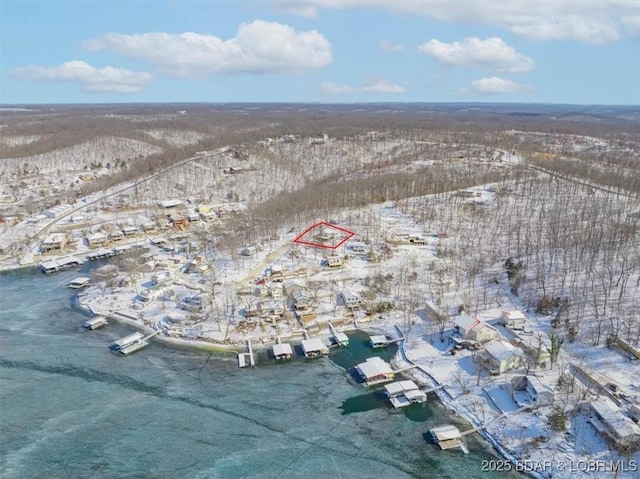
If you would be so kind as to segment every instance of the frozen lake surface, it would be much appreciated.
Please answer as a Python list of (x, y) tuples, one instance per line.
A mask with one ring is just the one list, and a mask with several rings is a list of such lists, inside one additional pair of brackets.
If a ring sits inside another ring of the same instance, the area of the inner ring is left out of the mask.
[[(116, 339), (132, 332), (129, 327), (112, 322), (101, 330), (85, 331), (81, 323), (88, 318), (73, 307), (74, 292), (65, 285), (78, 274), (77, 270), (46, 276), (33, 269), (0, 275), (0, 458), (0, 476), (4, 478), (351, 478), (470, 478), (509, 477), (502, 473), (482, 472), (482, 461), (497, 458), (476, 435), (466, 439), (472, 454), (465, 456), (458, 450), (442, 452), (424, 439), (429, 427), (451, 421), (431, 394), (425, 408), (391, 413), (380, 395), (348, 382), (344, 370), (327, 358), (312, 361), (298, 360), (276, 365), (261, 355), (258, 368), (237, 369), (235, 354), (216, 354), (170, 349), (156, 342), (132, 356), (122, 357), (109, 353), (108, 346)], [(351, 360), (345, 351), (334, 359), (343, 365)]]

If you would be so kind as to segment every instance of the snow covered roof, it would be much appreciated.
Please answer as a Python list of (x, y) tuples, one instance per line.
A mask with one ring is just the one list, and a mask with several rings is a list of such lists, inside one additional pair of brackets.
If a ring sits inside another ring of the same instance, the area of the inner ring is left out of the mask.
[(432, 429), (431, 433), (437, 441), (444, 441), (453, 439), (457, 439), (461, 437), (461, 434), (457, 427), (453, 425), (446, 425), (438, 427)]
[(461, 315), (454, 320), (454, 324), (467, 333), (473, 329), (477, 331), (490, 325), (479, 319), (469, 316), (465, 315)]
[(376, 356), (376, 357), (369, 358), (364, 362), (357, 365), (357, 368), (363, 377), (368, 380), (368, 379), (387, 375), (393, 375), (394, 373), (389, 364), (380, 358)]
[(411, 380), (405, 380), (401, 381), (398, 381), (385, 385), (384, 389), (386, 393), (389, 397), (397, 395), (403, 393), (405, 394), (409, 391), (413, 391), (418, 389), (418, 386)]
[(506, 319), (516, 320), (521, 319), (526, 319), (526, 317), (522, 311), (518, 310), (506, 310), (502, 312), (503, 317)]
[(492, 340), (485, 343), (484, 347), (487, 352), (494, 358), (500, 361), (509, 359), (513, 356), (518, 354), (516, 349), (510, 344), (497, 340)]
[(617, 406), (611, 400), (604, 398), (600, 398), (590, 403), (592, 408), (606, 425), (611, 432), (621, 439), (628, 438), (632, 436), (640, 436), (640, 427), (629, 418), (623, 414)]
[(284, 344), (276, 344), (273, 346), (273, 350), (274, 356), (288, 355), (292, 355), (293, 353), (291, 345), (287, 343), (282, 343)]
[(305, 354), (316, 351), (323, 351), (327, 349), (326, 345), (325, 345), (321, 339), (317, 338), (305, 340), (301, 342), (303, 350)]

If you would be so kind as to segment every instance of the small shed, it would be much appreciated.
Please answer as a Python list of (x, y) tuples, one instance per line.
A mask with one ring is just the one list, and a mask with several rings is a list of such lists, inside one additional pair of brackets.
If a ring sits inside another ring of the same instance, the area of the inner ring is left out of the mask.
[(522, 330), (525, 328), (526, 316), (522, 311), (518, 310), (506, 310), (502, 312), (501, 318), (500, 320), (501, 324), (515, 330)]

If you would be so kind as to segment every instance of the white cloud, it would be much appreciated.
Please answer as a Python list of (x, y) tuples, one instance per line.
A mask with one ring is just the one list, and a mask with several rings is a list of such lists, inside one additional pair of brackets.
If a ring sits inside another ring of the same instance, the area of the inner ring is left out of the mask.
[(294, 1), (282, 1), (276, 3), (277, 7), (286, 13), (293, 15), (298, 16), (312, 20), (318, 19), (318, 10), (315, 6)]
[(491, 95), (517, 92), (530, 91), (531, 87), (513, 82), (513, 81), (494, 76), (479, 79), (472, 82), (470, 88), (463, 88), (458, 91), (459, 94), (468, 95), (474, 95), (491, 94)]
[(397, 53), (401, 52), (405, 50), (405, 46), (401, 44), (386, 40), (380, 40), (378, 43), (379, 48), (383, 51), (391, 53)]
[(97, 68), (82, 61), (69, 61), (59, 66), (51, 67), (33, 66), (19, 67), (10, 71), (13, 75), (31, 80), (69, 81), (78, 83), (83, 91), (90, 92), (102, 92), (135, 93), (140, 91), (154, 79), (150, 73), (138, 72), (109, 66), (101, 68)]
[(530, 58), (523, 56), (512, 47), (508, 45), (500, 38), (494, 37), (483, 40), (476, 37), (470, 37), (460, 41), (456, 41), (452, 43), (444, 43), (434, 39), (418, 46), (418, 50), (436, 59), (439, 63), (450, 66), (473, 68), (482, 68), (501, 72), (518, 73), (530, 71), (534, 68), (534, 61)]
[(320, 90), (324, 95), (331, 96), (351, 94), (369, 93), (376, 94), (397, 94), (406, 92), (406, 88), (384, 79), (378, 79), (376, 80), (370, 80), (361, 86), (339, 85), (333, 82), (325, 82), (320, 86)]
[(225, 41), (213, 35), (188, 32), (180, 34), (161, 33), (127, 34), (110, 33), (102, 35), (84, 42), (83, 46), (92, 51), (112, 50), (129, 57), (146, 60), (167, 75), (189, 78), (194, 78), (219, 73), (297, 73), (324, 67), (332, 62), (332, 46), (323, 35), (314, 30), (305, 32), (297, 32), (290, 26), (273, 22), (256, 21), (239, 25), (236, 37)]
[(521, 0), (498, 1), (494, 0), (475, 0), (461, 1), (439, 0), (404, 1), (372, 0), (299, 0), (296, 4), (335, 9), (377, 7), (401, 14), (418, 15), (442, 21), (456, 23), (496, 25), (516, 34), (529, 38), (544, 40), (574, 40), (592, 44), (608, 44), (616, 41), (620, 38), (619, 28), (623, 16), (629, 17), (640, 14), (640, 3), (636, 0), (565, 0), (543, 1)]

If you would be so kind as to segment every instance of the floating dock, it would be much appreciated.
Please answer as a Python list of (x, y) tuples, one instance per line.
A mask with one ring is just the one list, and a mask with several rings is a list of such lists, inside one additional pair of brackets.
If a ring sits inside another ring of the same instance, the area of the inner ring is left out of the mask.
[(358, 374), (366, 386), (371, 386), (394, 380), (395, 373), (392, 369), (389, 364), (379, 357), (374, 356), (359, 364), (354, 367), (355, 372)]
[(345, 333), (341, 332), (337, 332), (330, 322), (328, 324), (329, 330), (332, 336), (332, 339), (334, 343), (340, 346), (347, 347), (349, 344), (349, 338)]
[(55, 272), (70, 269), (81, 265), (85, 262), (83, 260), (76, 257), (64, 257), (62, 258), (54, 259), (40, 263), (40, 268), (43, 273), (48, 274)]
[(89, 285), (90, 281), (90, 277), (77, 277), (70, 282), (68, 283), (68, 287), (72, 289), (80, 289), (85, 287)]
[(293, 351), (291, 345), (287, 343), (282, 344), (278, 343), (273, 346), (273, 354), (276, 360), (281, 360), (290, 359), (293, 355)]
[(137, 332), (122, 338), (114, 342), (110, 347), (112, 351), (127, 355), (131, 354), (145, 347), (149, 344), (148, 340), (161, 332), (157, 331), (145, 337), (142, 333)]
[(429, 431), (434, 442), (439, 446), (441, 450), (446, 450), (454, 448), (460, 448), (467, 455), (469, 452), (462, 440), (462, 434), (455, 425), (445, 425), (434, 428)]
[(92, 330), (100, 328), (108, 324), (107, 320), (103, 316), (99, 316), (88, 320), (83, 323), (83, 327), (89, 330)]
[(397, 381), (384, 386), (385, 393), (394, 408), (400, 408), (414, 404), (421, 404), (427, 402), (427, 394), (423, 391), (411, 380), (405, 380), (401, 381)]
[(238, 366), (241, 368), (250, 367), (248, 366), (255, 367), (255, 360), (252, 348), (251, 341), (247, 339), (247, 346), (248, 352), (242, 353), (238, 353), (237, 356)]
[(302, 347), (304, 355), (308, 358), (321, 356), (324, 355), (328, 355), (328, 349), (325, 343), (319, 338), (315, 338), (311, 339), (306, 339), (301, 342)]
[(383, 348), (388, 346), (389, 342), (388, 338), (386, 336), (382, 335), (375, 335), (370, 337), (370, 344), (372, 348)]

